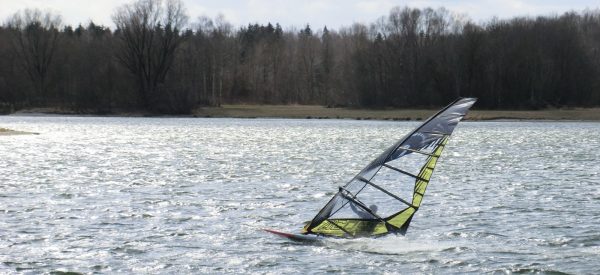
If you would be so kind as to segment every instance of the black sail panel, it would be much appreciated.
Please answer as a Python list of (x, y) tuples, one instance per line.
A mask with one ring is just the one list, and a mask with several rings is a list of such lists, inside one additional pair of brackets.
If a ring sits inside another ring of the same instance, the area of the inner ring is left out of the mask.
[[(390, 233), (399, 233), (404, 234), (414, 214), (419, 208), (435, 166), (453, 130), (475, 102), (476, 98), (460, 98), (438, 112), (386, 150), (362, 170), (351, 180), (345, 185), (340, 187), (336, 194), (303, 229), (304, 233), (344, 237), (375, 236)], [(403, 188), (409, 188), (411, 192), (399, 192)]]

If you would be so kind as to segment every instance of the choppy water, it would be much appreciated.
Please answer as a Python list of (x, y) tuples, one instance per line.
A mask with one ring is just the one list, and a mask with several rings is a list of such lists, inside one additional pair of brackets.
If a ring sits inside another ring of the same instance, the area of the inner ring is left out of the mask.
[(415, 126), (417, 122), (396, 122), (329, 120), (155, 118), (19, 117), (0, 117), (0, 126), (42, 133), (38, 135), (0, 137), (0, 273), (70, 271), (86, 273), (315, 273), (334, 272), (357, 273), (466, 273), (499, 272), (597, 273), (600, 268), (600, 124), (567, 122), (463, 122), (456, 130), (435, 172), (423, 204), (406, 236), (390, 236), (377, 239), (329, 240), (319, 245), (296, 244), (262, 232), (258, 229), (266, 226), (295, 232), (321, 208), (340, 184), (344, 183), (384, 149)]

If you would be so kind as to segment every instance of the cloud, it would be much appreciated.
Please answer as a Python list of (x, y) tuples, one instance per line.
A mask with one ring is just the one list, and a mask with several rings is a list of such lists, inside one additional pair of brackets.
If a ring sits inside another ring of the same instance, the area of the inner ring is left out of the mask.
[[(387, 16), (391, 8), (395, 6), (406, 6), (418, 8), (433, 7), (431, 8), (445, 7), (451, 11), (467, 14), (476, 21), (487, 21), (493, 16), (504, 18), (516, 16), (531, 16), (557, 14), (572, 10), (582, 10), (586, 8), (597, 8), (600, 4), (595, 0), (572, 0), (567, 2), (558, 0), (455, 0), (451, 1), (433, 0), (312, 0), (296, 1), (274, 0), (223, 0), (217, 1), (183, 0), (190, 18), (190, 22), (194, 22), (201, 15), (212, 17), (222, 14), (234, 25), (239, 26), (255, 22), (263, 24), (268, 22), (279, 23), (285, 27), (293, 26), (300, 27), (308, 23), (315, 28), (320, 28), (326, 25), (330, 27), (337, 28), (350, 25), (355, 22), (370, 23), (382, 16)], [(0, 0), (0, 20), (4, 21), (17, 11), (27, 8), (39, 8), (43, 10), (49, 10), (61, 14), (65, 23), (73, 25), (81, 23), (86, 24), (90, 19), (99, 24), (112, 26), (111, 16), (116, 8), (133, 0), (96, 0), (92, 1), (54, 0)]]
[(38, 0), (24, 0), (18, 1), (4, 0), (0, 0), (0, 5), (2, 8), (0, 11), (0, 18), (6, 20), (13, 14), (21, 10), (29, 8), (37, 8), (44, 11), (49, 11), (61, 15), (64, 24), (75, 25), (80, 23), (87, 24), (90, 20), (102, 25), (112, 25), (111, 16), (114, 12), (115, 8), (131, 1), (124, 0), (90, 1), (51, 0), (44, 1)]
[(375, 15), (375, 14), (380, 15), (386, 15), (394, 7), (399, 5), (393, 1), (384, 0), (382, 1), (357, 1), (354, 5), (357, 12), (361, 13), (365, 13)]

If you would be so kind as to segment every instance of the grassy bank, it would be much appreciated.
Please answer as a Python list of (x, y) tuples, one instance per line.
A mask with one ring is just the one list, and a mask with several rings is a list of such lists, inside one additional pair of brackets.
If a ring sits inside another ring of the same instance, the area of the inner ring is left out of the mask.
[[(438, 110), (411, 109), (388, 109), (382, 110), (339, 108), (328, 108), (321, 106), (293, 105), (224, 105), (221, 107), (212, 107), (200, 108), (194, 112), (194, 116), (207, 117), (226, 117), (249, 118), (263, 117), (272, 118), (329, 118), (352, 119), (399, 120), (424, 120), (433, 114)], [(465, 119), (469, 120), (498, 120), (502, 119), (515, 120), (570, 120), (593, 121), (600, 121), (600, 108), (575, 108), (573, 109), (551, 109), (530, 111), (488, 110), (472, 110)]]
[[(313, 105), (224, 105), (220, 107), (204, 107), (196, 109), (192, 114), (182, 116), (209, 117), (257, 118), (276, 118), (349, 119), (374, 120), (423, 120), (436, 113), (439, 109), (378, 109), (332, 108)], [(600, 121), (600, 108), (571, 108), (569, 109), (551, 109), (523, 111), (505, 110), (471, 110), (465, 120), (562, 120), (585, 121)], [(139, 117), (146, 116), (163, 116), (140, 111), (117, 111), (107, 114), (99, 114), (91, 112), (79, 112), (72, 110), (60, 108), (33, 108), (18, 111), (14, 114), (31, 116), (42, 115), (76, 115), (109, 116)]]

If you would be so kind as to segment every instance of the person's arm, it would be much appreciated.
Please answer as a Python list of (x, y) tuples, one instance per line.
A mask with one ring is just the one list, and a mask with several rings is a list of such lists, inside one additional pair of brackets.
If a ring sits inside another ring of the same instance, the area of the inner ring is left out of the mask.
[(361, 208), (360, 210), (356, 208), (356, 207), (353, 202), (348, 203), (350, 204), (351, 210), (360, 216), (362, 214), (359, 212), (363, 212), (363, 211)]
[(370, 219), (372, 215), (363, 209), (355, 206), (354, 203), (350, 202), (350, 206), (353, 212), (355, 212), (360, 218), (365, 219)]

